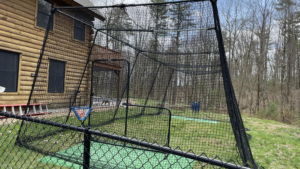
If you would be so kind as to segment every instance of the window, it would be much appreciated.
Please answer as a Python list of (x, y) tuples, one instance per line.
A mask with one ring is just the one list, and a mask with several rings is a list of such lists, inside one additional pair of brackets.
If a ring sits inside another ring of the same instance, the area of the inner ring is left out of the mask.
[(58, 61), (54, 60), (50, 60), (49, 71), (48, 91), (48, 93), (64, 93), (64, 87), (65, 69), (65, 62)]
[(85, 40), (85, 24), (81, 22), (79, 22), (82, 21), (84, 22), (85, 20), (83, 17), (76, 13), (75, 16), (80, 21), (79, 21), (76, 20), (74, 20), (74, 39), (76, 39), (84, 42)]
[[(37, 26), (41, 27), (46, 29), (47, 28), (50, 15), (51, 15), (52, 3), (49, 2), (45, 0), (38, 0), (38, 4), (37, 21)], [(51, 30), (53, 30), (53, 24), (51, 24), (50, 29)]]
[(19, 61), (19, 54), (0, 50), (0, 86), (2, 86), (6, 88), (5, 92), (17, 92), (18, 88), (18, 79)]

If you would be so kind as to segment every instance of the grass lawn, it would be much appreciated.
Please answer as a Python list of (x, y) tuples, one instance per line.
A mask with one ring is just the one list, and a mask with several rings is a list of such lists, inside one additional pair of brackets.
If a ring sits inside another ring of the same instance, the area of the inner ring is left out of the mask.
[[(243, 116), (245, 127), (252, 130), (247, 132), (253, 136), (250, 142), (254, 157), (257, 163), (267, 168), (300, 168), (300, 132), (299, 128), (267, 120), (264, 120)], [(171, 139), (170, 146), (175, 147), (181, 144), (181, 149), (185, 151), (192, 149), (195, 153), (200, 154), (205, 151), (208, 156), (214, 156), (221, 148), (221, 152), (232, 152), (235, 150), (233, 146), (235, 142), (224, 142), (224, 139), (234, 139), (230, 134), (224, 134), (212, 135), (220, 130), (225, 133), (230, 133), (230, 123), (223, 122), (211, 123), (208, 121), (193, 121), (174, 118), (171, 124)], [(39, 160), (46, 156), (23, 147), (14, 146), (15, 139), (21, 122), (15, 122), (15, 123), (0, 125), (0, 168), (65, 168), (58, 166), (39, 162)], [(128, 137), (147, 138), (149, 142), (157, 141), (161, 144), (166, 143), (167, 137), (166, 127), (168, 122), (168, 116), (167, 112), (163, 112), (161, 116), (150, 116), (134, 117), (135, 113), (142, 109), (130, 108), (130, 117), (128, 121)], [(82, 134), (68, 131), (62, 132), (55, 132), (48, 136), (41, 139), (37, 139), (27, 140), (27, 142), (34, 147), (41, 148), (51, 154), (78, 146), (78, 141), (82, 140)], [(98, 118), (90, 122), (94, 125), (93, 129), (111, 132), (115, 131), (121, 135), (124, 133), (124, 109), (120, 109), (120, 113), (116, 117), (117, 120), (113, 123), (106, 123), (111, 117), (113, 113), (108, 111), (98, 113)], [(51, 133), (51, 131), (57, 131), (58, 128), (54, 127), (44, 126), (33, 123), (29, 123), (25, 125), (30, 125), (32, 130), (26, 132), (26, 135), (38, 136), (42, 133)], [(209, 113), (203, 112), (195, 116), (200, 119), (225, 119), (224, 115), (219, 115), (216, 117)], [(180, 116), (184, 116), (181, 111), (172, 110), (173, 115)], [(76, 118), (71, 118), (69, 122), (78, 125), (80, 124)], [(226, 154), (220, 154), (224, 160), (228, 160)], [(194, 168), (200, 167), (200, 164), (195, 163)], [(62, 120), (60, 117), (55, 120)], [(190, 112), (186, 111), (185, 115)]]
[(265, 168), (284, 169), (300, 169), (300, 128), (298, 127), (285, 124), (269, 120), (265, 120), (243, 116), (244, 123), (245, 127), (251, 129), (248, 133), (252, 135), (250, 142), (251, 147), (254, 158), (259, 165), (263, 165)]

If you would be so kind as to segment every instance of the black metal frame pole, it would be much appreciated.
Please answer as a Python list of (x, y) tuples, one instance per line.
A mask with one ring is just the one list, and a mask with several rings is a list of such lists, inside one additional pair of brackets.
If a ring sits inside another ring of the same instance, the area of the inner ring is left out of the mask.
[[(90, 108), (92, 108), (93, 102), (93, 95), (94, 97), (93, 88), (93, 80), (94, 66), (94, 62), (92, 62), (91, 77), (91, 83), (90, 98)], [(90, 113), (89, 117), (88, 126), (90, 126), (90, 118), (92, 113)]]
[[(227, 107), (229, 112), (230, 119), (233, 130), (237, 144), (238, 144), (242, 160), (244, 164), (242, 165), (248, 166), (248, 160), (250, 160), (253, 165), (254, 168), (258, 168), (254, 161), (246, 134), (244, 127), (243, 122), (240, 122), (241, 118), (240, 113), (235, 96), (230, 76), (229, 69), (227, 64), (224, 46), (221, 29), (220, 23), (217, 6), (217, 0), (211, 0), (212, 7), (213, 9), (215, 28), (218, 44), (220, 54), (220, 58), (222, 71), (222, 75), (224, 83), (224, 88), (226, 96)], [(246, 144), (248, 151), (248, 153), (245, 148), (245, 144)], [(245, 139), (242, 138), (244, 135)]]
[(83, 154), (84, 152), (83, 157), (83, 169), (89, 169), (90, 167), (90, 160), (91, 156), (90, 154), (91, 138), (91, 134), (88, 132), (90, 128), (88, 126), (86, 129), (85, 127), (84, 136), (84, 150)]
[[(78, 88), (75, 94), (75, 97), (73, 101), (72, 105), (73, 107), (74, 103), (76, 103), (77, 95), (79, 92), (81, 84), (85, 74), (86, 68), (87, 70), (88, 63), (89, 63), (92, 52), (97, 36), (97, 35), (99, 31), (97, 30), (94, 37), (94, 41), (93, 42), (90, 50), (89, 53), (86, 63), (81, 79), (79, 83)], [(67, 122), (69, 118), (71, 111), (71, 107), (68, 114), (68, 115), (65, 122)]]
[(149, 148), (162, 152), (177, 155), (186, 158), (192, 159), (203, 162), (213, 165), (230, 169), (251, 169), (248, 167), (241, 166), (227, 162), (220, 161), (213, 158), (209, 158), (204, 156), (191, 153), (180, 150), (174, 149), (169, 147), (163, 146), (157, 144), (130, 138), (113, 134), (94, 130), (89, 129), (81, 127), (64, 124), (46, 120), (36, 119), (31, 117), (16, 115), (4, 112), (0, 112), (0, 116), (4, 116), (9, 118), (13, 118), (38, 123), (52, 126), (75, 131), (84, 133), (85, 132), (91, 135), (92, 134), (98, 136), (107, 138), (132, 144), (144, 147)]
[(168, 84), (166, 88), (166, 89), (163, 100), (162, 101), (161, 107), (163, 108), (164, 107), (167, 94), (169, 86), (170, 86), (173, 75), (175, 70), (173, 69), (169, 79)]
[(224, 85), (224, 89), (226, 98), (228, 113), (230, 118), (231, 124), (235, 137), (236, 143), (240, 152), (239, 153), (244, 164), (244, 166), (247, 162), (247, 160), (245, 156), (246, 155), (246, 151), (244, 148), (243, 142), (241, 134), (239, 130), (239, 126), (236, 114), (237, 112), (235, 111), (238, 111), (234, 108), (233, 95), (230, 85), (233, 82), (231, 82), (229, 70), (226, 59), (225, 50), (223, 46), (223, 41), (221, 33), (221, 28), (220, 26), (218, 12), (217, 7), (216, 0), (211, 0), (214, 16), (215, 29), (218, 42), (219, 51), (220, 55), (220, 60), (221, 64), (223, 81)]
[[(40, 55), (37, 66), (35, 73), (34, 79), (32, 85), (31, 91), (29, 97), (24, 114), (26, 115), (28, 112), (31, 99), (34, 89), (35, 85), (39, 72), (40, 67), (44, 53), (47, 42), (50, 29), (50, 25), (52, 25), (53, 21), (53, 19), (54, 15), (57, 10), (54, 8), (52, 8), (50, 17), (49, 18), (47, 28), (46, 30), (44, 39), (42, 48), (40, 54)], [(21, 131), (24, 124), (24, 123), (22, 120), (18, 134), (16, 139), (17, 143), (19, 140), (19, 136)]]
[(154, 32), (154, 30), (140, 29), (114, 29), (102, 28), (97, 29), (103, 31), (103, 30), (112, 31), (127, 31), (142, 32)]
[[(247, 160), (245, 156), (246, 151), (245, 150), (242, 142), (243, 142), (238, 128), (239, 128), (235, 113), (237, 111), (233, 108), (232, 93), (232, 92), (228, 90), (231, 90), (229, 86), (230, 81), (230, 77), (227, 63), (225, 60), (225, 53), (223, 48), (222, 47), (221, 38), (219, 34), (220, 32), (218, 31), (219, 27), (218, 26), (219, 22), (216, 20), (219, 19), (215, 16), (214, 17), (216, 29), (216, 33), (218, 41), (218, 45), (219, 47), (221, 64), (224, 89), (226, 98), (228, 113), (230, 118), (231, 124), (235, 138), (237, 146), (239, 150), (239, 153), (244, 164), (244, 166), (247, 162)], [(216, 5), (214, 1), (212, 0), (212, 3), (214, 15), (216, 15), (217, 15), (215, 10), (216, 10), (214, 6)]]
[(167, 2), (155, 3), (151, 3), (135, 4), (122, 4), (118, 5), (104, 6), (88, 6), (84, 7), (80, 6), (76, 7), (57, 7), (57, 9), (83, 9), (87, 8), (91, 9), (94, 8), (98, 9), (105, 8), (122, 8), (129, 7), (146, 6), (163, 5), (183, 3), (191, 2), (195, 2), (199, 1), (203, 2), (206, 1), (210, 1), (208, 0), (184, 0), (182, 1), (173, 1)]
[[(136, 58), (132, 68), (132, 71), (130, 73), (130, 78), (133, 72), (133, 70), (136, 64), (137, 60), (138, 57), (141, 52), (140, 51), (136, 54)], [(115, 117), (118, 111), (119, 107), (119, 105), (122, 103), (120, 102), (119, 102), (116, 109), (114, 113), (113, 119), (115, 119)], [(121, 99), (120, 100), (123, 98), (125, 91), (122, 91), (122, 95), (120, 97)]]
[[(128, 105), (129, 103), (129, 97), (130, 83), (130, 62), (126, 60), (128, 64), (128, 71), (127, 86), (127, 101), (126, 101)], [(127, 104), (126, 109), (126, 115), (125, 119), (126, 117), (125, 128), (125, 136), (127, 136), (127, 130), (128, 126), (127, 128), (128, 122), (128, 114), (129, 108)]]
[[(138, 51), (138, 55), (139, 53), (143, 53), (143, 55), (151, 59), (164, 65), (167, 67), (176, 70), (172, 67), (168, 66), (168, 64), (161, 61), (146, 54), (144, 53), (150, 53), (155, 54), (158, 52), (154, 52), (142, 50), (120, 39), (118, 39), (118, 38), (111, 35), (109, 35), (106, 33), (102, 31), (99, 31), (102, 33), (120, 42), (133, 49), (137, 51)], [(168, 55), (168, 53), (162, 53), (160, 54), (167, 55)], [(183, 54), (186, 55), (187, 55), (187, 53)], [(173, 53), (172, 55), (174, 55)], [(219, 73), (218, 71), (217, 73)]]
[[(151, 87), (148, 93), (148, 95), (144, 104), (146, 106), (149, 99), (151, 93), (156, 80), (160, 69), (162, 64), (160, 62), (160, 64), (157, 71), (154, 79), (153, 79)], [(140, 114), (143, 115), (145, 110), (145, 108), (143, 108)]]
[(129, 100), (129, 96), (130, 84), (130, 62), (128, 60), (124, 59), (101, 59), (99, 60), (94, 60), (92, 63), (93, 66), (94, 62), (105, 61), (123, 61), (127, 62), (128, 68), (128, 70), (127, 75), (128, 73), (127, 82), (127, 96), (126, 100), (127, 104), (126, 109), (125, 121), (125, 125), (124, 136), (127, 136), (127, 132), (128, 116), (129, 107), (128, 109)]
[(37, 68), (35, 72), (34, 81), (33, 79), (32, 87), (29, 97), (25, 112), (24, 114), (27, 114), (28, 112), (31, 99), (34, 89), (35, 85), (39, 72), (40, 67), (44, 53), (47, 42), (50, 29), (50, 25), (52, 25), (54, 13), (56, 12), (56, 10), (54, 7), (51, 11), (51, 16), (49, 18), (47, 27), (45, 35), (45, 37), (41, 51), (40, 56), (38, 62)]

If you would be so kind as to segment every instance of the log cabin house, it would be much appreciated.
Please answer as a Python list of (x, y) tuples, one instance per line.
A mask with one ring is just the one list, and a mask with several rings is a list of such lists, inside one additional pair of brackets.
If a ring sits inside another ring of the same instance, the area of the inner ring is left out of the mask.
[[(19, 108), (20, 115), (26, 106), (32, 86), (35, 71), (42, 46), (51, 8), (54, 6), (94, 6), (89, 0), (0, 0), (0, 86), (4, 86), (6, 89), (4, 93), (0, 93), (0, 112), (1, 108), (5, 111), (8, 109), (14, 111), (14, 107)], [(50, 59), (46, 66), (45, 74), (41, 74), (47, 79), (44, 83), (51, 83), (51, 74), (49, 70), (51, 66), (66, 69), (64, 76), (68, 76), (68, 72), (75, 75), (83, 72), (71, 72), (75, 69), (68, 64), (68, 62), (82, 62), (81, 65), (85, 63), (92, 45), (94, 31), (86, 24), (83, 29), (77, 29), (75, 21), (71, 21), (72, 28), (70, 32), (58, 33), (62, 41), (71, 41), (77, 46), (81, 47), (80, 52), (85, 53), (74, 59), (66, 54), (65, 58), (56, 58), (49, 53), (44, 54)], [(65, 77), (63, 77), (61, 85), (57, 85), (53, 88), (49, 87), (43, 88), (43, 93), (55, 96), (55, 98), (60, 98), (59, 93), (64, 93), (68, 85), (75, 85)], [(99, 59), (103, 57), (108, 57), (113, 58), (112, 53), (118, 58), (120, 58), (120, 54), (104, 48), (98, 45), (102, 52), (93, 54), (93, 58)], [(105, 18), (99, 12), (89, 11), (91, 22), (94, 17), (104, 22)], [(51, 28), (53, 35), (58, 34), (55, 30), (55, 19), (61, 18), (54, 18), (54, 23)], [(121, 69), (116, 65), (112, 65), (112, 68)], [(53, 48), (52, 50), (55, 54), (55, 50), (62, 50)], [(45, 103), (38, 102), (40, 105)], [(75, 47), (71, 50), (77, 50)], [(76, 28), (77, 34), (74, 33)]]

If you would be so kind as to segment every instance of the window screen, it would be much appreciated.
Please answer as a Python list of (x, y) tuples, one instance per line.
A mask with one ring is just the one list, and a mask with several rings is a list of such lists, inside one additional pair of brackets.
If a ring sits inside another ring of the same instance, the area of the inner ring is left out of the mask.
[(84, 22), (85, 20), (83, 17), (78, 14), (76, 14), (75, 17), (80, 21), (76, 21), (78, 20), (74, 20), (74, 39), (76, 39), (84, 42), (85, 40), (85, 24), (81, 22), (79, 22), (82, 21)]
[(49, 71), (48, 91), (48, 93), (63, 93), (64, 91), (64, 87), (65, 69), (65, 62), (58, 61), (54, 60), (50, 60)]
[(2, 86), (6, 88), (5, 92), (17, 92), (18, 86), (18, 79), (19, 61), (19, 54), (0, 50), (0, 86)]
[[(51, 14), (52, 3), (49, 2), (45, 0), (38, 0), (38, 4), (37, 21), (37, 26), (41, 27), (46, 29), (48, 24), (49, 18)], [(53, 27), (53, 23), (50, 28), (52, 31)]]

